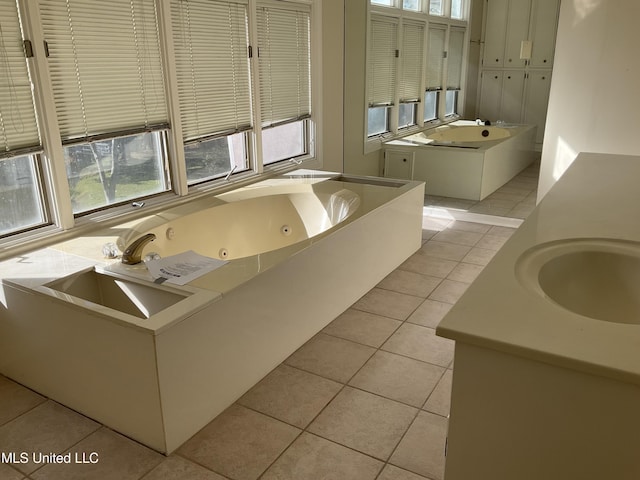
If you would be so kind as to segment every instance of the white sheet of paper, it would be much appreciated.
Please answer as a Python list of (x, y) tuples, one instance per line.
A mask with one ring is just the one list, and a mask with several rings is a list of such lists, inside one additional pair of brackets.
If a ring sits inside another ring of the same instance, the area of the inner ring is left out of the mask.
[(150, 260), (145, 262), (149, 272), (154, 279), (165, 278), (167, 283), (172, 283), (178, 285), (183, 285), (205, 274), (218, 268), (227, 263), (226, 261), (204, 256), (192, 251), (188, 251), (179, 254), (155, 260)]

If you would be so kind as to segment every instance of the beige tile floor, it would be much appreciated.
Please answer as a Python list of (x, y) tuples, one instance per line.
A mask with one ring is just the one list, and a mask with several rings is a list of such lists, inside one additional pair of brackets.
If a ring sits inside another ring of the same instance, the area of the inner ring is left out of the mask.
[(0, 375), (0, 452), (99, 453), (98, 464), (0, 464), (0, 479), (66, 480), (81, 479), (153, 480), (192, 479), (197, 480), (310, 479), (363, 480), (441, 480), (444, 472), (444, 452), (453, 364), (453, 341), (435, 336), (436, 325), (512, 233), (515, 228), (437, 217), (424, 216), (422, 248), (287, 359), (235, 403), (167, 458)]
[(426, 195), (425, 205), (461, 209), (473, 213), (501, 216), (523, 219), (529, 215), (535, 206), (540, 165), (539, 159), (498, 190), (481, 201), (475, 201)]

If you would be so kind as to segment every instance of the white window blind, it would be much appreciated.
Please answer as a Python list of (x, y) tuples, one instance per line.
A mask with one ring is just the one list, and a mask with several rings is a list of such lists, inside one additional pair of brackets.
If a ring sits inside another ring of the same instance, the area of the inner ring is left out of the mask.
[(310, 117), (311, 112), (310, 9), (309, 5), (282, 2), (283, 6), (260, 6), (257, 11), (258, 29), (258, 49), (261, 120), (263, 128)]
[(49, 52), (49, 64), (58, 121), (63, 142), (70, 143), (75, 140), (147, 129), (166, 127), (168, 121), (161, 58), (157, 14), (154, 0), (39, 0), (43, 29)]
[(26, 60), (22, 34), (15, 0), (0, 0), (0, 158), (19, 155), (26, 153), (40, 150), (40, 141), (35, 113), (30, 80)]
[(443, 85), (442, 78), (443, 70), (444, 50), (446, 29), (442, 26), (429, 25), (427, 52), (427, 77), (426, 86), (427, 90), (437, 90), (442, 89)]
[(370, 24), (369, 58), (367, 75), (368, 79), (368, 99), (369, 107), (394, 104), (395, 95), (397, 68), (397, 32), (398, 26), (395, 20), (382, 17), (372, 17)]
[(403, 26), (402, 48), (400, 53), (402, 66), (400, 80), (400, 102), (413, 102), (418, 101), (422, 95), (422, 85), (423, 48), (425, 27), (424, 24), (420, 24), (405, 22)]
[(465, 29), (461, 28), (452, 27), (449, 34), (448, 55), (447, 84), (447, 89), (461, 89), (462, 77), (463, 55), (464, 43)]
[(185, 141), (226, 133), (230, 134), (251, 128), (251, 107), (247, 20), (247, 1), (172, 0), (172, 21), (181, 123)]

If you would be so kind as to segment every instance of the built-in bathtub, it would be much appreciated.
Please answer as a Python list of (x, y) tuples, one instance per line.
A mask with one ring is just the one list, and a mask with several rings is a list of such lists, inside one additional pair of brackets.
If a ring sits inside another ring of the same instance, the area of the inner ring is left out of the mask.
[[(275, 177), (220, 195), (200, 198), (132, 222), (106, 228), (0, 263), (0, 373), (5, 375), (156, 450), (169, 453), (181, 445), (374, 286), (420, 247), (424, 187), (421, 183), (303, 171)], [(180, 302), (149, 318), (131, 315), (111, 316), (108, 310), (67, 302), (64, 295), (46, 295), (46, 290), (68, 283), (64, 279), (94, 276), (94, 265), (111, 276), (155, 286), (144, 264), (130, 266), (102, 258), (102, 245), (112, 241), (127, 245), (141, 235), (154, 232), (157, 238), (146, 246), (143, 255), (154, 251), (164, 257), (187, 249), (214, 256), (224, 247), (229, 252), (227, 264), (188, 283), (189, 293), (172, 286), (173, 295), (184, 293), (189, 309), (172, 316), (166, 312), (179, 310)], [(207, 298), (198, 305), (195, 298)]]
[(191, 250), (206, 256), (223, 260), (230, 260), (262, 254), (311, 239), (335, 227), (357, 211), (361, 198), (352, 190), (344, 188), (327, 188), (329, 184), (321, 186), (317, 185), (314, 192), (312, 185), (289, 187), (287, 193), (273, 193), (271, 189), (259, 190), (260, 196), (251, 197), (251, 191), (244, 190), (221, 196), (217, 200), (231, 200), (234, 195), (241, 199), (211, 206), (190, 206), (191, 212), (172, 212), (164, 213), (135, 225), (117, 240), (121, 251), (141, 234), (154, 234), (157, 238), (145, 247), (142, 255), (154, 253), (163, 257)]
[(535, 126), (525, 125), (492, 126), (479, 125), (466, 121), (458, 121), (450, 124), (410, 135), (384, 144), (385, 167), (385, 176), (412, 179), (426, 182), (426, 194), (473, 200), (482, 200), (509, 181), (534, 161)]

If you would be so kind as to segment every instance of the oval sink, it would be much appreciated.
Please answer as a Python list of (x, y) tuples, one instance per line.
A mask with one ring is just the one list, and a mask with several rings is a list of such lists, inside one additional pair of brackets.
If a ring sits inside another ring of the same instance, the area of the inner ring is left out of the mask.
[(604, 321), (629, 324), (640, 324), (640, 244), (636, 243), (606, 239), (573, 239), (543, 244), (526, 251), (516, 263), (516, 276), (524, 286), (567, 310), (580, 315)]

